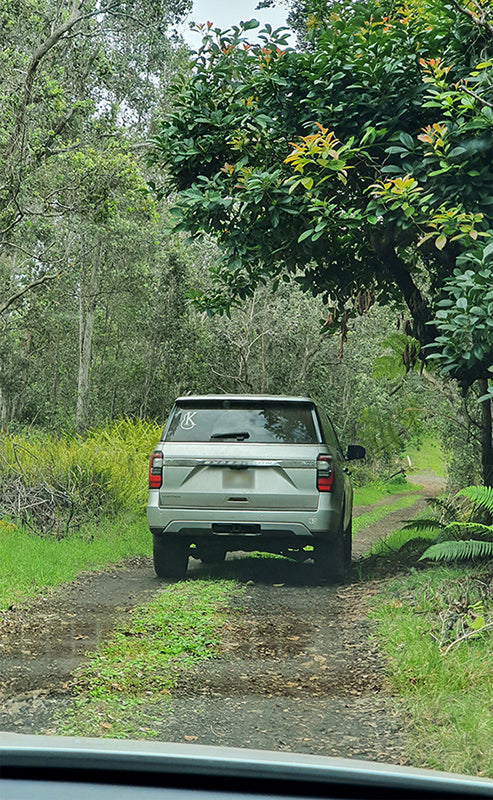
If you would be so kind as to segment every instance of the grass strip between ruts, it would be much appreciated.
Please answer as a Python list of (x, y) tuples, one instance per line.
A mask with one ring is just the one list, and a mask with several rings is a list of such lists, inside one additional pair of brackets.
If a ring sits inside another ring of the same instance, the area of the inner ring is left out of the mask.
[(70, 710), (58, 719), (58, 732), (67, 735), (115, 737), (151, 738), (155, 735), (153, 721), (160, 712), (156, 711), (156, 703), (167, 699), (179, 676), (185, 670), (218, 654), (228, 600), (241, 589), (235, 581), (189, 580), (168, 586), (152, 601), (132, 612), (125, 621), (98, 649), (74, 675), (73, 688), (76, 698)]
[(414, 492), (420, 489), (420, 487), (409, 482), (401, 476), (385, 482), (381, 481), (370, 482), (361, 486), (354, 487), (354, 506), (372, 505), (390, 496)]
[(372, 511), (362, 514), (354, 518), (352, 524), (354, 533), (369, 527), (395, 511), (412, 506), (417, 502), (417, 495), (407, 495), (400, 498), (391, 504), (387, 504), (375, 507)]

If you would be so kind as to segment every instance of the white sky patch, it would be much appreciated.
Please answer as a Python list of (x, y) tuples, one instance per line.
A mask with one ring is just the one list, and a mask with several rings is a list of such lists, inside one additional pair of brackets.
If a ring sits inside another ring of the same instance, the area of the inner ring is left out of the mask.
[[(269, 23), (275, 29), (286, 25), (287, 7), (278, 5), (274, 8), (256, 10), (257, 0), (215, 0), (194, 0), (193, 10), (187, 21), (180, 26), (179, 31), (190, 46), (195, 50), (200, 46), (201, 40), (200, 34), (189, 31), (189, 23), (193, 21), (199, 23), (212, 22), (215, 27), (219, 27), (223, 30), (239, 24), (240, 21), (247, 21), (255, 17), (261, 24), (260, 28)], [(249, 37), (254, 41), (255, 31), (249, 31)]]

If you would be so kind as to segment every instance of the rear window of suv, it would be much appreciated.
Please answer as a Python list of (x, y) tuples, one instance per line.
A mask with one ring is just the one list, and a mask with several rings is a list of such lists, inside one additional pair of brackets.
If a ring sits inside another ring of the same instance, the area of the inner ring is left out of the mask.
[(175, 406), (163, 435), (163, 440), (181, 442), (202, 442), (241, 441), (259, 443), (314, 444), (319, 442), (313, 405), (308, 403), (299, 403), (276, 401), (238, 401), (226, 399), (219, 401), (207, 401), (181, 402)]

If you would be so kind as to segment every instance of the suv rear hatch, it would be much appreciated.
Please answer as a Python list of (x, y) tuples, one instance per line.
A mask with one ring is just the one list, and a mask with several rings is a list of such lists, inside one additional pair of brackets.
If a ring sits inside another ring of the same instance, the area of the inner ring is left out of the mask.
[(313, 403), (306, 401), (219, 399), (185, 399), (177, 401), (163, 435), (162, 449), (164, 458), (160, 494), (160, 506), (179, 508), (211, 508), (235, 510), (293, 510), (316, 511), (318, 504), (319, 494), (316, 488), (316, 461), (321, 450), (319, 426)]

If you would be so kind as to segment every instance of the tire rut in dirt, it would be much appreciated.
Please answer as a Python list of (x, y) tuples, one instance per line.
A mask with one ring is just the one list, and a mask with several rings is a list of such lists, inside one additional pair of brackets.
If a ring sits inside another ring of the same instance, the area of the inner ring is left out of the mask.
[[(378, 584), (329, 586), (289, 584), (290, 569), (284, 571), (284, 585), (276, 585), (283, 576), (283, 562), (257, 560), (263, 582), (248, 582), (227, 608), (221, 656), (201, 664), (195, 671), (182, 673), (170, 700), (150, 707), (158, 740), (316, 753), (404, 763), (402, 720), (392, 713), (384, 688), (384, 671), (366, 616), (369, 596), (378, 590)], [(5, 614), (0, 627), (0, 729), (28, 733), (54, 732), (53, 715), (70, 705), (70, 673), (131, 609), (149, 599), (164, 587), (154, 576), (149, 559), (140, 564), (84, 578)]]
[(72, 672), (83, 660), (86, 652), (94, 650), (113, 628), (131, 610), (162, 590), (163, 584), (154, 577), (151, 559), (134, 559), (122, 567), (100, 573), (81, 576), (78, 580), (0, 613), (0, 729), (24, 733), (42, 732), (50, 723), (56, 710), (64, 708), (70, 701), (69, 679)]
[(384, 669), (366, 617), (366, 597), (376, 591), (376, 586), (312, 587), (272, 586), (264, 585), (247, 586), (245, 594), (239, 596), (229, 614), (222, 644), (222, 656), (203, 664), (194, 671), (182, 675), (170, 701), (158, 717), (157, 734), (159, 739), (173, 741), (191, 740), (204, 744), (288, 750), (404, 763), (402, 721), (392, 711), (384, 689)]

